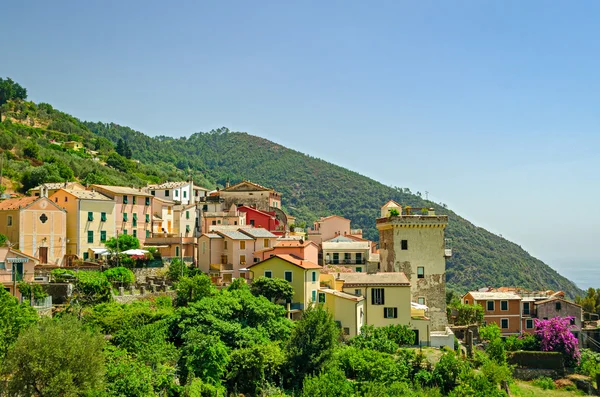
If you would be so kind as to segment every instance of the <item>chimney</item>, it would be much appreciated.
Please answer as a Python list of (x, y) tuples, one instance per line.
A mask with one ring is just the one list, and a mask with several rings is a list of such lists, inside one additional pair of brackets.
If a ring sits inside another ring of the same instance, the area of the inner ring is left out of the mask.
[(191, 178), (191, 174), (190, 177), (190, 198), (189, 203), (191, 204), (195, 204), (195, 196), (193, 179)]

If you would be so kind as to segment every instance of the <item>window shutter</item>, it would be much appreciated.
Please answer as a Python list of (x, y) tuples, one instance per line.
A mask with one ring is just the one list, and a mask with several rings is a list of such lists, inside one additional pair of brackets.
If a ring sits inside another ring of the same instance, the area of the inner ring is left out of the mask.
[(384, 294), (385, 290), (383, 287), (381, 290), (381, 304), (385, 304), (385, 299)]
[(397, 308), (394, 308), (394, 318), (397, 318), (398, 316)]
[(384, 313), (383, 317), (386, 318), (388, 318), (387, 308), (384, 307), (383, 309)]
[(375, 290), (373, 289), (371, 290), (372, 294), (371, 294), (372, 296), (372, 304), (375, 304)]

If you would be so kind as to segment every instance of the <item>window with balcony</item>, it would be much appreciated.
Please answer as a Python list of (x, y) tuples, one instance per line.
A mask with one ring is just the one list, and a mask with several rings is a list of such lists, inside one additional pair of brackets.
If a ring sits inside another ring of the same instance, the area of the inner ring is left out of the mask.
[(357, 264), (361, 264), (363, 263), (362, 258), (362, 253), (356, 253), (355, 258), (356, 258), (356, 262)]
[(424, 267), (420, 266), (421, 267), (417, 267), (417, 277), (421, 279), (424, 278)]
[(332, 263), (335, 264), (339, 264), (339, 253), (333, 253), (332, 256)]
[(291, 283), (292, 281), (293, 276), (291, 275), (294, 274), (290, 271), (285, 271), (284, 274), (284, 279), (289, 282)]
[(87, 242), (89, 243), (93, 243), (93, 231), (88, 231), (87, 234)]
[(384, 318), (397, 318), (398, 315), (396, 307), (385, 307), (384, 310)]
[(344, 262), (350, 264), (351, 262), (351, 253), (344, 253)]
[(92, 221), (94, 220), (93, 213), (94, 212), (88, 212), (88, 216), (87, 217), (88, 221)]
[(375, 305), (382, 305), (385, 303), (384, 292), (385, 294), (384, 288), (373, 288), (371, 291), (372, 304)]

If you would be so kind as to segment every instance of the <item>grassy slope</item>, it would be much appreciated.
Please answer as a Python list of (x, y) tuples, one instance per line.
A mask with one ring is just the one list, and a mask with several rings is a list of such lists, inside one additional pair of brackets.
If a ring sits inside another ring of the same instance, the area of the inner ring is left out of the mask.
[(127, 141), (133, 150), (133, 157), (145, 163), (175, 165), (184, 170), (189, 167), (202, 173), (207, 184), (223, 186), (228, 176), (233, 183), (244, 178), (274, 188), (283, 193), (283, 206), (299, 219), (311, 222), (320, 215), (340, 214), (351, 219), (354, 227), (363, 227), (366, 237), (374, 240), (378, 239), (375, 221), (381, 205), (391, 198), (412, 208), (433, 207), (440, 213), (449, 215), (450, 219), (447, 235), (452, 241), (454, 256), (448, 263), (447, 279), (450, 287), (459, 291), (486, 286), (518, 286), (533, 289), (565, 290), (571, 296), (580, 292), (574, 284), (512, 242), (476, 226), (441, 205), (428, 201), (403, 189), (386, 186), (374, 180), (322, 160), (311, 157), (261, 138), (244, 133), (235, 133), (225, 130), (195, 134), (188, 138), (175, 139), (164, 137), (151, 138), (124, 127), (87, 123), (91, 130), (114, 141), (121, 137)]

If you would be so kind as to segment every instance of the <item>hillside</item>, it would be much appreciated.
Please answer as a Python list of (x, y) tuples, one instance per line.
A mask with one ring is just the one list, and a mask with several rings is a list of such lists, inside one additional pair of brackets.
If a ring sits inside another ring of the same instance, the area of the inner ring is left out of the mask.
[[(415, 208), (435, 207), (438, 213), (450, 215), (447, 236), (451, 241), (455, 256), (448, 262), (447, 280), (449, 287), (460, 292), (484, 286), (518, 286), (531, 289), (564, 290), (570, 296), (583, 293), (574, 284), (512, 242), (476, 226), (440, 204), (426, 201), (406, 188), (393, 188), (349, 170), (287, 148), (262, 138), (225, 129), (192, 135), (188, 138), (150, 137), (129, 128), (110, 123), (81, 122), (75, 118), (53, 109), (50, 105), (27, 102), (9, 102), (4, 107), (5, 121), (0, 124), (0, 148), (10, 160), (3, 175), (22, 185), (14, 187), (24, 190), (43, 181), (61, 181), (67, 179), (77, 179), (85, 183), (136, 185), (186, 178), (190, 169), (196, 183), (211, 188), (224, 185), (228, 177), (234, 183), (244, 178), (274, 188), (282, 193), (284, 209), (309, 224), (319, 216), (339, 214), (351, 219), (354, 227), (362, 227), (366, 238), (377, 240), (375, 219), (382, 204), (391, 199)], [(65, 141), (81, 141), (87, 148), (98, 152), (93, 158), (82, 151), (66, 149), (61, 143)], [(120, 140), (128, 146), (129, 152), (118, 154), (114, 151)]]

